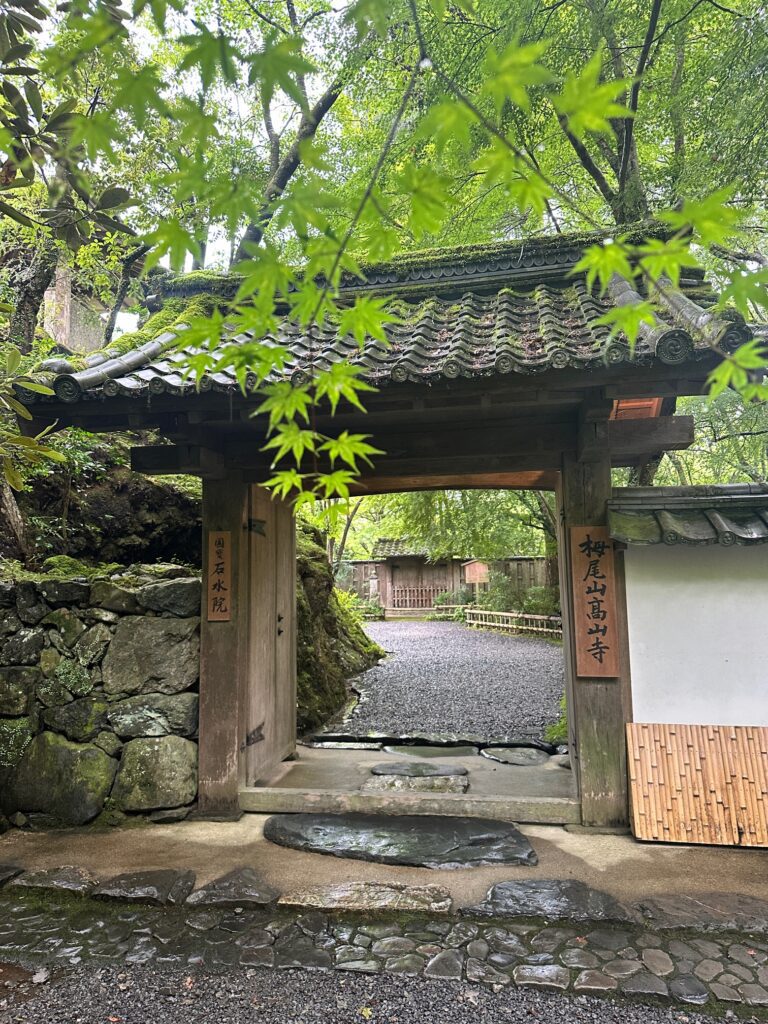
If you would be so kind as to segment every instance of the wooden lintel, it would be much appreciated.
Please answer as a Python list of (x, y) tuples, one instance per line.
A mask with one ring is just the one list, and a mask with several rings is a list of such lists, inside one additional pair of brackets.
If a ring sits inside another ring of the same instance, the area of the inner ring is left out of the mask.
[(612, 459), (624, 457), (638, 457), (670, 450), (682, 450), (689, 447), (694, 441), (694, 417), (680, 415), (641, 419), (612, 420), (608, 422), (608, 444)]
[(548, 471), (514, 472), (503, 473), (449, 474), (437, 476), (425, 475), (381, 477), (377, 478), (363, 477), (351, 486), (351, 493), (358, 495), (366, 495), (426, 490), (467, 489), (556, 490), (558, 473), (554, 471)]
[(174, 475), (178, 474), (195, 475), (212, 479), (223, 479), (227, 473), (227, 465), (221, 454), (199, 446), (181, 444), (135, 447), (131, 449), (131, 467), (134, 471), (150, 475)]

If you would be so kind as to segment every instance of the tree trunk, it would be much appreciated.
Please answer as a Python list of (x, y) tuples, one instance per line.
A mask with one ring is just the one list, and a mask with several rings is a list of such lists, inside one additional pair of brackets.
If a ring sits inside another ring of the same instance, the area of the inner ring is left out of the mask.
[(2, 522), (2, 547), (6, 556), (26, 563), (28, 552), (25, 531), (24, 521), (13, 491), (4, 478), (0, 482), (0, 518)]
[(106, 348), (112, 340), (118, 316), (128, 292), (130, 286), (132, 266), (148, 252), (150, 247), (146, 245), (140, 245), (123, 259), (120, 280), (115, 295), (109, 318), (105, 328), (103, 343)]
[(46, 239), (33, 257), (26, 272), (21, 275), (18, 282), (15, 308), (10, 320), (9, 329), (9, 340), (24, 353), (30, 352), (33, 346), (38, 317), (45, 293), (54, 278), (59, 256), (58, 248), (52, 239)]

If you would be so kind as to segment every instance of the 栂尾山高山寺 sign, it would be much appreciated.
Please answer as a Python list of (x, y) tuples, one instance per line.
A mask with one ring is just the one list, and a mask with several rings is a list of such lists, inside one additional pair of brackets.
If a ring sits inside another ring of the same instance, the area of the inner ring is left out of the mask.
[(606, 527), (571, 527), (571, 550), (575, 648), (577, 676), (590, 678), (615, 677), (619, 676), (619, 652), (617, 628), (613, 542)]

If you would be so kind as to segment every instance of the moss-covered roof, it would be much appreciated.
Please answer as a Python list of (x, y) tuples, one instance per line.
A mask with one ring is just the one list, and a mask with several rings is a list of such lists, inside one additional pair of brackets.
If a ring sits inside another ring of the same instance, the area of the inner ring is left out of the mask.
[[(409, 381), (430, 383), (441, 378), (493, 376), (512, 372), (531, 374), (571, 367), (587, 369), (624, 361), (682, 363), (710, 353), (713, 341), (727, 350), (752, 336), (743, 321), (712, 313), (703, 306), (701, 273), (691, 272), (678, 289), (666, 287), (654, 325), (641, 324), (639, 341), (633, 354), (624, 338), (612, 338), (598, 319), (613, 307), (643, 301), (627, 282), (616, 278), (603, 298), (589, 290), (583, 276), (573, 274), (573, 268), (595, 236), (561, 235), (547, 238), (408, 254), (396, 261), (365, 268), (365, 279), (345, 282), (350, 295), (363, 290), (393, 297), (392, 310), (400, 320), (387, 326), (387, 344), (370, 339), (363, 347), (328, 323), (311, 334), (286, 317), (271, 340), (287, 347), (290, 354), (283, 376), (298, 383), (335, 362), (346, 361), (359, 365), (363, 376), (376, 385)], [(129, 352), (123, 339), (119, 349), (91, 359), (88, 368), (72, 373), (57, 365), (52, 385), (59, 400), (68, 402), (121, 395), (146, 397), (164, 393), (196, 395), (198, 387), (184, 374), (197, 348), (184, 346), (179, 326), (189, 314), (180, 296), (186, 289), (186, 301), (222, 304), (221, 294), (236, 288), (236, 278), (220, 278), (221, 289), (214, 291), (210, 273), (167, 282), (163, 292), (176, 297), (141, 330)], [(201, 379), (199, 391), (235, 391), (240, 388), (232, 372), (216, 372)], [(248, 390), (256, 386), (255, 374), (247, 379)], [(208, 291), (190, 300), (199, 286)], [(252, 341), (246, 334), (234, 341)]]

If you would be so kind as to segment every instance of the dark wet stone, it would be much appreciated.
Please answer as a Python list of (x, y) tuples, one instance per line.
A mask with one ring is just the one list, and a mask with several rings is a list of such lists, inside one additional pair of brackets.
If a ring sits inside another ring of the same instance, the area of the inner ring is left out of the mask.
[(405, 955), (391, 958), (385, 961), (385, 968), (388, 972), (410, 976), (417, 976), (422, 973), (425, 963), (424, 958), (412, 953)]
[(375, 942), (372, 947), (372, 953), (379, 956), (385, 956), (390, 957), (413, 952), (416, 947), (416, 942), (409, 938), (396, 936), (386, 937)]
[(598, 921), (631, 921), (632, 917), (628, 909), (608, 894), (591, 888), (580, 881), (566, 880), (524, 880), (503, 882), (492, 886), (483, 902), (463, 909), (462, 913), (472, 917), (485, 916), (497, 918), (510, 917), (540, 917), (551, 920)]
[(478, 959), (471, 958), (467, 960), (466, 969), (466, 976), (468, 981), (478, 983), (486, 984), (497, 987), (506, 985), (510, 983), (510, 979), (508, 975), (499, 971), (493, 966)]
[(480, 753), (485, 757), (504, 764), (529, 767), (540, 765), (548, 761), (550, 755), (546, 752), (535, 747), (494, 747), (492, 748), (484, 748)]
[(577, 948), (568, 948), (560, 955), (560, 959), (564, 966), (583, 969), (590, 969), (598, 967), (600, 961), (594, 954), (586, 950)]
[(328, 918), (323, 914), (318, 911), (310, 911), (303, 914), (296, 919), (296, 924), (304, 934), (315, 936), (321, 933), (325, 933), (328, 927)]
[(200, 913), (191, 915), (186, 918), (186, 925), (196, 931), (202, 932), (206, 932), (216, 927), (220, 922), (222, 915), (213, 911), (204, 911)]
[(415, 778), (447, 777), (454, 776), (465, 776), (469, 773), (466, 767), (435, 764), (414, 761), (412, 762), (396, 762), (379, 764), (372, 767), (370, 772), (374, 775), (394, 775)]
[(274, 936), (266, 930), (261, 928), (249, 929), (245, 934), (239, 936), (236, 940), (237, 945), (244, 949), (252, 949), (261, 948), (272, 945), (274, 941)]
[(453, 979), (461, 979), (464, 957), (457, 949), (444, 950), (430, 959), (424, 970), (425, 976), (430, 978)]
[(544, 952), (553, 952), (561, 946), (567, 940), (574, 937), (575, 933), (571, 929), (557, 928), (546, 928), (536, 934), (531, 941), (531, 946), (534, 950)]
[(380, 961), (370, 958), (365, 959), (358, 959), (341, 962), (337, 962), (336, 967), (339, 970), (363, 973), (378, 973), (382, 966)]
[(0, 888), (4, 885), (21, 874), (23, 870), (22, 868), (14, 865), (6, 864), (0, 864)]
[(674, 963), (668, 953), (661, 949), (653, 948), (647, 948), (643, 951), (642, 958), (643, 962), (649, 971), (655, 975), (661, 977), (671, 974), (674, 970)]
[(460, 746), (442, 746), (392, 745), (384, 747), (385, 752), (401, 755), (426, 758), (445, 758), (473, 756), (478, 754), (478, 748), (466, 745)]
[(449, 947), (458, 947), (469, 942), (477, 936), (479, 928), (475, 925), (467, 922), (457, 922), (446, 935), (444, 941), (445, 945)]
[(616, 979), (608, 976), (596, 970), (588, 969), (581, 972), (577, 977), (574, 983), (574, 991), (579, 993), (588, 994), (600, 994), (613, 991), (618, 987), (618, 983)]
[(469, 957), (478, 960), (485, 960), (490, 952), (490, 948), (485, 939), (480, 938), (472, 941), (467, 944), (466, 952)]
[(275, 957), (274, 950), (270, 947), (262, 947), (250, 948), (250, 947), (243, 950), (240, 955), (240, 964), (243, 966), (258, 966), (269, 967), (273, 966)]
[(154, 824), (171, 824), (183, 821), (188, 817), (195, 805), (191, 804), (189, 805), (176, 808), (161, 809), (153, 811), (149, 814), (149, 820)]
[(391, 936), (398, 936), (402, 934), (401, 926), (393, 923), (383, 923), (370, 922), (359, 928), (362, 933), (369, 936), (374, 939), (379, 939)]
[(83, 582), (69, 581), (45, 580), (39, 584), (39, 589), (45, 599), (52, 605), (83, 605), (88, 603), (90, 595), (90, 585)]
[(695, 929), (714, 932), (733, 931), (755, 934), (768, 934), (768, 900), (737, 893), (707, 893), (694, 896), (673, 894), (649, 898), (636, 904), (636, 908), (650, 927), (658, 929)]
[(234, 870), (192, 893), (187, 899), (187, 904), (196, 907), (229, 907), (255, 905), (266, 905), (275, 901), (278, 896), (277, 891), (263, 881), (259, 875), (251, 868), (243, 868)]
[(537, 864), (537, 856), (525, 837), (511, 823), (484, 819), (459, 817), (415, 816), (294, 814), (270, 816), (265, 825), (263, 837), (281, 845), (341, 857), (366, 860), (382, 863), (451, 868), (488, 865), (498, 863)]
[(677, 999), (695, 1005), (701, 1005), (707, 1002), (709, 998), (709, 991), (705, 985), (698, 979), (691, 975), (684, 975), (674, 978), (669, 984), (670, 994)]
[(183, 903), (194, 888), (195, 874), (190, 871), (183, 872), (172, 869), (158, 869), (121, 874), (100, 885), (94, 892), (95, 897), (106, 899), (113, 899), (144, 903), (161, 906)]
[(621, 991), (627, 994), (650, 996), (658, 996), (663, 997), (668, 995), (668, 991), (666, 983), (659, 978), (647, 971), (641, 971), (621, 983)]
[(527, 986), (545, 989), (552, 989), (565, 992), (570, 983), (570, 973), (566, 968), (555, 965), (519, 965), (513, 969), (513, 979), (518, 986)]
[(598, 956), (602, 950), (617, 952), (625, 947), (629, 944), (630, 936), (625, 931), (612, 931), (601, 929), (589, 932), (586, 937), (589, 947), (598, 947)]
[(37, 625), (52, 610), (41, 598), (37, 587), (33, 582), (23, 581), (16, 584), (16, 610), (22, 622), (29, 625)]
[(497, 928), (490, 928), (483, 934), (490, 947), (494, 952), (512, 954), (519, 957), (528, 955), (529, 951), (527, 947), (518, 936), (514, 935), (503, 929)]
[(179, 617), (185, 617), (194, 616), (200, 614), (201, 584), (200, 580), (193, 578), (164, 581), (147, 585), (136, 591), (136, 598), (143, 607), (160, 612), (166, 612)]
[(9, 884), (9, 888), (21, 888), (69, 892), (84, 895), (90, 894), (95, 888), (97, 884), (96, 879), (88, 872), (78, 867), (72, 866), (61, 867), (27, 872), (13, 879)]

